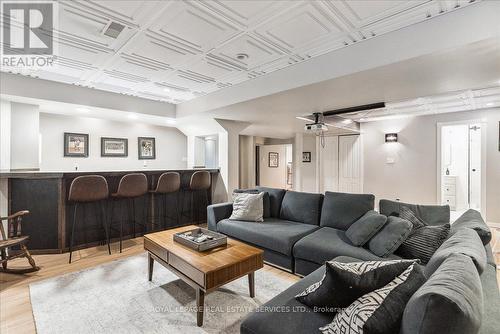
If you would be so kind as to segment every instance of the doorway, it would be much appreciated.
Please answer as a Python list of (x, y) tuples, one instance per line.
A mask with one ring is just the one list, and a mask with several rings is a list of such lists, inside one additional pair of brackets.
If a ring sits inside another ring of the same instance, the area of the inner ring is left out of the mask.
[(456, 218), (469, 209), (474, 209), (485, 214), (485, 175), (484, 171), (486, 150), (486, 125), (478, 121), (463, 121), (465, 122), (445, 123), (438, 123), (438, 197), (441, 205), (447, 204), (450, 206), (452, 219)]

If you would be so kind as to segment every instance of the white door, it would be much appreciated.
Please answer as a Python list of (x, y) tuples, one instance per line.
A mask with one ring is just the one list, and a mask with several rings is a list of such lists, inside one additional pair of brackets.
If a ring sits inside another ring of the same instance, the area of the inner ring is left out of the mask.
[(320, 187), (319, 191), (324, 193), (326, 191), (338, 191), (338, 156), (338, 136), (325, 136), (325, 143), (324, 147), (318, 145), (320, 151), (319, 158), (319, 183)]
[(361, 154), (360, 135), (350, 135), (348, 136), (339, 136), (338, 152), (339, 158), (339, 186), (338, 191), (352, 193), (362, 193), (362, 177), (361, 162), (362, 156)]
[(469, 208), (477, 210), (481, 210), (481, 128), (479, 124), (475, 125), (471, 125), (469, 128)]

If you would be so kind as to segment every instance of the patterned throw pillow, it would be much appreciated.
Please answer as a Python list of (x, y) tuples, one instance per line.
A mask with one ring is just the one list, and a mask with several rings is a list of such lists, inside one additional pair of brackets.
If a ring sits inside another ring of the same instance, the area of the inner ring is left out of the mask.
[(346, 307), (359, 297), (367, 293), (382, 287), (386, 285), (397, 276), (418, 260), (391, 260), (387, 261), (369, 261), (345, 263), (333, 261), (326, 262), (325, 273), (321, 280), (311, 285), (304, 291), (295, 297), (298, 301), (318, 311), (323, 312), (335, 313), (340, 308)]
[(414, 229), (415, 229), (429, 225), (423, 221), (418, 217), (416, 215), (412, 210), (405, 206), (402, 206), (400, 210), (399, 217), (403, 219), (407, 220), (412, 223)]
[(428, 224), (419, 218), (412, 210), (405, 206), (402, 206), (400, 212), (400, 217), (412, 223), (413, 227), (411, 234), (407, 237), (401, 245), (395, 252), (397, 254), (404, 258), (417, 258), (421, 260), (423, 264), (426, 264), (435, 252), (448, 237), (450, 230), (450, 224), (435, 226), (428, 226)]
[(447, 224), (439, 226), (426, 226), (415, 229), (396, 251), (397, 254), (404, 258), (408, 258), (412, 259), (416, 258), (421, 260), (423, 264), (427, 263), (435, 252), (448, 237), (450, 230), (450, 224)]
[(422, 271), (418, 265), (412, 264), (403, 272), (386, 285), (378, 289), (368, 293), (355, 300), (351, 305), (337, 313), (331, 323), (318, 329), (325, 334), (367, 334), (398, 333), (401, 323), (403, 313), (406, 305), (411, 297), (425, 282), (425, 277)]

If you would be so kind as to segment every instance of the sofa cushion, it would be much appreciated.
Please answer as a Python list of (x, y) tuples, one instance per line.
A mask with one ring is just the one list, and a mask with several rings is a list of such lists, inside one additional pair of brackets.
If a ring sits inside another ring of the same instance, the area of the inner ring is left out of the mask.
[[(345, 234), (345, 231), (327, 227), (324, 227), (304, 237), (295, 244), (293, 251), (294, 257), (314, 262), (318, 264), (322, 264), (338, 256), (348, 256), (364, 260), (378, 260), (382, 259), (364, 248), (353, 246)], [(388, 258), (400, 258), (400, 257), (392, 255)]]
[(269, 217), (278, 218), (279, 218), (280, 211), (283, 198), (287, 190), (281, 189), (257, 186), (256, 189), (260, 192), (264, 192), (268, 193), (269, 197)]
[(385, 225), (368, 243), (368, 249), (379, 257), (385, 257), (394, 252), (404, 241), (410, 234), (412, 232), (413, 224), (406, 220), (399, 218), (400, 217), (389, 216)]
[(486, 266), (486, 252), (478, 235), (474, 230), (466, 228), (462, 228), (446, 240), (438, 249), (431, 258), (428, 263), (425, 270), (426, 276), (429, 277), (435, 272), (446, 259), (453, 254), (463, 254), (469, 256), (472, 260), (480, 275)]
[(386, 285), (410, 266), (416, 262), (411, 260), (368, 261), (347, 263), (331, 260), (326, 263), (326, 271), (322, 279), (308, 287), (302, 292), (296, 296), (297, 300), (310, 307), (317, 307), (320, 311), (324, 311), (333, 313), (348, 306), (358, 298), (369, 292), (376, 290)]
[(364, 215), (350, 226), (346, 231), (346, 235), (354, 246), (362, 246), (370, 240), (384, 225), (387, 221), (387, 217), (379, 214), (375, 210), (370, 210)]
[(454, 233), (461, 228), (470, 228), (476, 231), (482, 241), (483, 245), (487, 245), (491, 241), (492, 235), (490, 228), (486, 224), (483, 219), (481, 215), (477, 210), (469, 209), (456, 220), (452, 225), (451, 229), (452, 233)]
[(319, 221), (323, 197), (323, 194), (317, 194), (291, 191), (287, 191), (284, 196), (281, 207), (280, 218), (282, 219), (314, 225), (319, 225)]
[(320, 226), (325, 227), (330, 227), (346, 231), (350, 226), (352, 224), (363, 216), (367, 212), (374, 209), (374, 196), (370, 194), (356, 194), (332, 192), (326, 192), (325, 195), (322, 208)]
[(451, 254), (428, 280), (410, 299), (405, 309), (401, 330), (401, 334), (428, 334), (435, 333), (466, 334), (477, 333), (481, 324), (481, 316), (483, 303), (481, 283), (478, 273), (469, 257), (461, 254)]
[(325, 271), (324, 265), (264, 304), (245, 318), (240, 327), (240, 334), (272, 334), (295, 333), (317, 333), (319, 327), (323, 326), (332, 320), (332, 314), (315, 312), (295, 299), (295, 295), (302, 291), (307, 287), (320, 279), (323, 275)]
[(290, 256), (292, 252), (293, 245), (300, 239), (319, 228), (316, 226), (289, 221), (273, 218), (267, 218), (264, 222), (258, 223), (243, 221), (239, 221), (224, 219), (217, 224), (218, 231), (232, 237), (251, 244), (278, 252)]
[(379, 212), (387, 216), (394, 215), (399, 216), (401, 208), (402, 206), (409, 208), (419, 218), (424, 222), (429, 225), (441, 225), (445, 224), (450, 223), (450, 209), (448, 205), (441, 206), (435, 205), (418, 205), (382, 199), (379, 203)]
[(487, 265), (484, 271), (480, 276), (483, 295), (483, 314), (481, 324), (480, 333), (485, 334), (496, 333), (500, 327), (500, 318), (499, 314), (500, 306), (500, 295), (497, 280), (497, 272), (495, 267), (491, 265)]
[(332, 322), (319, 330), (326, 334), (334, 333), (351, 334), (357, 334), (362, 333), (369, 334), (392, 333), (398, 333), (401, 326), (401, 321), (406, 304), (411, 297), (425, 282), (425, 277), (422, 271), (418, 265), (412, 264), (405, 270), (386, 285), (376, 290), (370, 292), (360, 297), (347, 307), (339, 311), (334, 317)]
[(232, 192), (235, 193), (244, 193), (257, 194), (261, 192), (265, 193), (264, 194), (263, 199), (263, 218), (267, 218), (271, 217), (270, 208), (270, 198), (269, 193), (268, 193), (264, 191), (259, 191), (258, 189), (252, 188), (254, 189), (236, 189)]

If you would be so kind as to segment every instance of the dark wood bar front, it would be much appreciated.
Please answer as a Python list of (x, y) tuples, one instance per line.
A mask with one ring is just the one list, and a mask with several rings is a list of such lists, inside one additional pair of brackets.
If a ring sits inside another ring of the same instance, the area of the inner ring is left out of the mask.
[[(132, 202), (125, 200), (117, 200), (110, 198), (102, 202), (107, 223), (115, 224), (121, 220), (128, 220), (123, 225), (123, 239), (133, 238), (134, 229), (131, 216), (131, 202), (135, 207), (135, 220), (144, 224), (148, 230), (139, 225), (135, 226), (136, 237), (150, 231), (204, 222), (206, 218), (206, 201), (192, 200), (189, 184), (192, 174), (198, 170), (209, 171), (212, 179), (212, 188), (207, 191), (208, 204), (211, 203), (213, 188), (220, 171), (216, 169), (187, 169), (183, 170), (160, 170), (81, 172), (13, 172), (1, 173), (0, 177), (8, 179), (8, 200), (9, 212), (16, 212), (20, 210), (29, 210), (30, 214), (23, 220), (23, 234), (31, 236), (27, 246), (35, 254), (68, 252), (73, 215), (73, 204), (67, 200), (71, 183), (76, 177), (84, 175), (101, 175), (107, 180), (110, 194), (116, 192), (121, 177), (130, 173), (144, 173), (147, 178), (149, 189), (154, 189), (161, 174), (168, 171), (178, 172), (181, 177), (181, 187), (178, 192), (154, 197), (150, 194), (137, 198)], [(105, 233), (98, 221), (100, 207), (93, 202), (78, 208), (78, 223), (75, 229), (73, 250), (107, 243)], [(116, 230), (111, 230), (111, 242), (117, 241), (119, 235)]]

